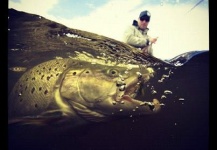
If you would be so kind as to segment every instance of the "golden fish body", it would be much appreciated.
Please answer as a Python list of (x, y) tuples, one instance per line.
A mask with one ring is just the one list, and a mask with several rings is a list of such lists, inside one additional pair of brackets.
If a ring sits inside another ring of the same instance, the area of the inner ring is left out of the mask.
[(154, 99), (153, 102), (149, 102), (141, 100), (134, 99), (141, 84), (147, 82), (153, 75), (153, 70), (150, 68), (143, 68), (135, 67), (130, 69), (126, 66), (111, 66), (104, 64), (92, 64), (86, 61), (81, 61), (69, 58), (63, 59), (56, 59), (41, 63), (24, 73), (15, 85), (9, 96), (9, 119), (12, 123), (26, 120), (42, 120), (60, 118), (65, 118), (80, 122), (86, 122), (90, 121), (97, 122), (107, 120), (115, 116), (123, 116), (147, 114), (152, 114), (160, 110), (160, 104), (158, 100)]

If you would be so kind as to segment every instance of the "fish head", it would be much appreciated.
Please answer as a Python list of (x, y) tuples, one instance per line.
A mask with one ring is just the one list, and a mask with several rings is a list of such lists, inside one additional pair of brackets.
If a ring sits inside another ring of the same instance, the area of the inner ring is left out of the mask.
[(76, 112), (80, 114), (86, 118), (93, 118), (90, 120), (98, 120), (95, 118), (105, 118), (105, 116), (118, 116), (135, 115), (152, 114), (159, 111), (161, 105), (157, 99), (155, 99), (152, 101), (147, 101), (135, 99), (142, 84), (146, 83), (154, 74), (153, 68), (142, 67), (144, 68), (138, 67), (131, 68), (124, 66), (104, 66), (96, 64), (89, 66), (84, 69), (70, 69), (65, 73), (64, 78), (61, 85), (60, 92), (62, 97), (74, 108)]

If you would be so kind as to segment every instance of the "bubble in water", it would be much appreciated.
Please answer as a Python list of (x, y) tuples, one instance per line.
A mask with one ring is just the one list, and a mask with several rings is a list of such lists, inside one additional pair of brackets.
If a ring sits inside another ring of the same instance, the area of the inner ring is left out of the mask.
[(166, 90), (165, 89), (164, 94), (172, 94), (172, 91)]
[(162, 83), (165, 78), (160, 78), (162, 79), (158, 80), (159, 83)]
[(112, 104), (115, 105), (117, 104), (116, 101), (113, 101)]
[(164, 94), (163, 96), (162, 94), (161, 99), (163, 99), (167, 98)]
[(162, 75), (162, 78), (169, 78), (169, 75), (164, 75), (166, 74)]
[(152, 94), (156, 94), (158, 92), (156, 90), (152, 90), (151, 92)]
[(186, 99), (182, 98), (179, 98), (179, 101), (184, 101)]
[(168, 67), (164, 67), (164, 70), (168, 70), (169, 68)]

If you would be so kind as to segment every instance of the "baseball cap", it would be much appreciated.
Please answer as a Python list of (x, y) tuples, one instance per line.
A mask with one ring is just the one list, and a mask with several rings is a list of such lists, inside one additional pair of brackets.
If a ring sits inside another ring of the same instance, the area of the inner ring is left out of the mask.
[(147, 20), (145, 21), (150, 21), (150, 19), (151, 15), (149, 11), (145, 10), (146, 11), (142, 11), (139, 16), (139, 17), (141, 21)]

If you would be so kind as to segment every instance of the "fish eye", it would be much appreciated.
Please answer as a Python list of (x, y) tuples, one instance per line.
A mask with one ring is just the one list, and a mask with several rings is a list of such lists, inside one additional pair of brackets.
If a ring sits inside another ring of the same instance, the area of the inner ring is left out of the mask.
[(113, 77), (118, 76), (119, 72), (117, 71), (119, 70), (112, 69), (108, 70), (108, 73), (107, 71), (108, 75), (113, 76)]

